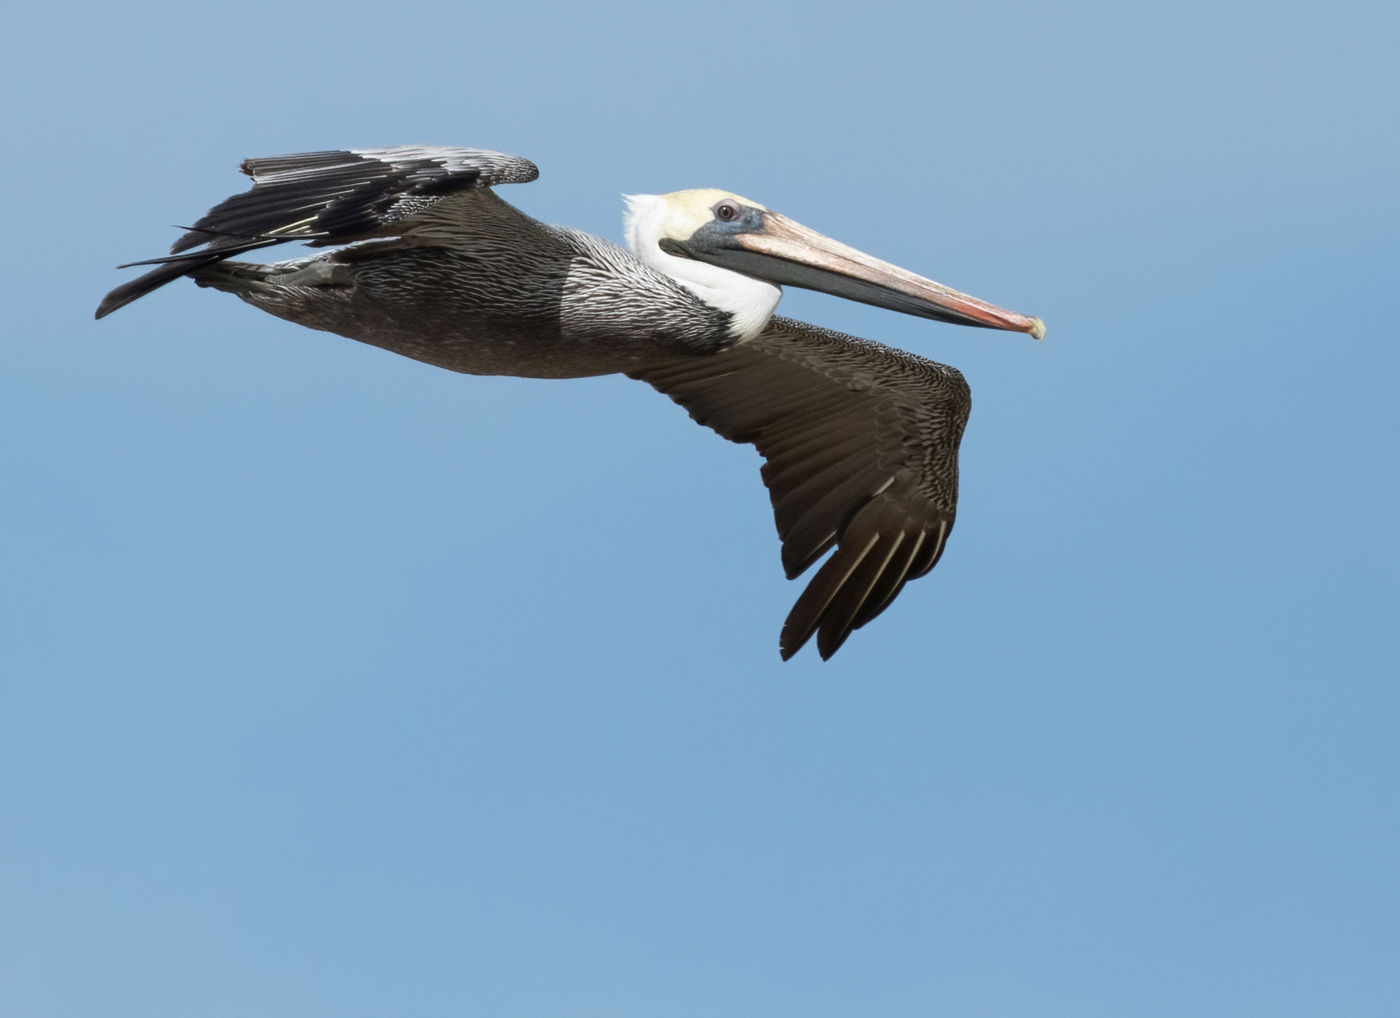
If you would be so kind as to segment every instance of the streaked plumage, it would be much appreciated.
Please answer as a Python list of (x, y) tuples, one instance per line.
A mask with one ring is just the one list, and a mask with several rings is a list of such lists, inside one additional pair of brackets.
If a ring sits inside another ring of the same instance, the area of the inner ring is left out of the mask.
[[(534, 180), (538, 170), (526, 160), (481, 149), (404, 148), (313, 153), (246, 161), (253, 188), (211, 209), (143, 276), (111, 291), (97, 310), (99, 318), (183, 274), (295, 323), (340, 334), (458, 372), (559, 378), (621, 373), (647, 382), (685, 407), (694, 419), (733, 441), (754, 444), (762, 455), (788, 577), (797, 577), (835, 546), (791, 611), (779, 642), (786, 659), (815, 634), (823, 658), (888, 605), (908, 581), (929, 572), (941, 555), (956, 514), (958, 447), (970, 408), (970, 390), (956, 369), (885, 346), (771, 315), (780, 283), (809, 286), (926, 317), (1043, 335), (1039, 321), (996, 308), (855, 252), (726, 192), (701, 191), (635, 198), (628, 223), (633, 254), (587, 233), (538, 223), (498, 198), (492, 186)], [(295, 239), (335, 250), (272, 265), (225, 261), (233, 255)]]

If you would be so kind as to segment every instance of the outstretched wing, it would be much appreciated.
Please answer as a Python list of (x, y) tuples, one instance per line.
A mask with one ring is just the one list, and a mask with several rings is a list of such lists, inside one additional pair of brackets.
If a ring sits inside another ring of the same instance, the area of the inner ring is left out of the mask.
[(371, 237), (393, 235), (397, 226), (452, 194), (502, 183), (532, 182), (539, 170), (527, 159), (483, 149), (420, 147), (393, 148), (327, 151), (246, 160), (240, 169), (253, 178), (252, 188), (215, 206), (172, 246), (169, 257), (133, 264), (153, 264), (158, 267), (107, 294), (95, 314), (99, 319), (159, 287), (202, 266), (249, 250), (300, 239), (314, 246), (347, 243)]
[(714, 356), (673, 359), (629, 374), (652, 385), (688, 410), (693, 419), (733, 441), (754, 444), (765, 460), (761, 475), (770, 491), (788, 579), (798, 576), (835, 545), (836, 551), (815, 574), (789, 614), (779, 639), (782, 658), (791, 658), (815, 632), (820, 656), (828, 659), (853, 631), (883, 612), (909, 580), (926, 574), (939, 560), (954, 521), (957, 497), (957, 452), (971, 406), (970, 389), (957, 370), (906, 352), (776, 317), (758, 338)]

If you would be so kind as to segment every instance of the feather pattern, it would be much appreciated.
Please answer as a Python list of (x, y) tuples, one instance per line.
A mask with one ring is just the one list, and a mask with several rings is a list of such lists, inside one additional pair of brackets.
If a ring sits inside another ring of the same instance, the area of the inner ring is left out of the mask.
[[(735, 328), (736, 316), (635, 255), (590, 234), (539, 223), (496, 196), (494, 185), (535, 180), (537, 168), (522, 158), (481, 149), (400, 147), (319, 152), (246, 160), (251, 189), (217, 204), (181, 236), (147, 273), (111, 291), (98, 307), (99, 318), (183, 275), (302, 326), (332, 332), (457, 372), (535, 377), (578, 377), (620, 372), (645, 381), (684, 407), (696, 421), (761, 453), (786, 575), (793, 580), (823, 559), (787, 616), (779, 642), (785, 660), (813, 638), (823, 659), (890, 605), (909, 581), (927, 573), (939, 560), (956, 516), (958, 449), (970, 409), (969, 387), (956, 369), (896, 349), (775, 316), (758, 332)], [(228, 259), (289, 240), (328, 250), (268, 265)]]
[(932, 569), (955, 519), (958, 478), (957, 452), (971, 407), (970, 388), (956, 369), (896, 349), (776, 317), (757, 339), (712, 357), (679, 359), (631, 372), (683, 406), (697, 422), (736, 442), (754, 444), (765, 460), (761, 473), (770, 493), (789, 578), (799, 575), (833, 545), (837, 548), (810, 581), (789, 615), (780, 640), (781, 655), (789, 659), (815, 634), (822, 658), (829, 658), (853, 631), (883, 612), (908, 580)]
[(96, 317), (100, 318), (192, 270), (244, 252), (292, 240), (305, 240), (312, 244), (340, 243), (383, 234), (387, 227), (424, 211), (445, 196), (498, 183), (532, 182), (539, 170), (527, 160), (487, 149), (408, 147), (318, 152), (244, 160), (240, 169), (254, 180), (252, 188), (215, 206), (171, 246), (172, 257), (202, 247), (180, 258), (151, 259), (159, 267), (112, 291), (99, 306)]
[[(580, 377), (620, 372), (663, 355), (714, 352), (732, 345), (728, 315), (608, 241), (580, 231), (540, 223), (497, 197), (491, 185), (534, 180), (538, 171), (529, 160), (480, 149), (401, 147), (308, 153), (246, 160), (242, 170), (254, 179), (250, 191), (224, 200), (200, 219), (148, 273), (111, 291), (97, 309), (99, 318), (182, 276), (236, 295), (267, 312), (311, 328), (333, 332), (448, 369), (473, 374), (506, 374), (527, 377)], [(226, 261), (230, 256), (297, 239), (315, 247), (343, 245), (312, 257), (265, 265)]]

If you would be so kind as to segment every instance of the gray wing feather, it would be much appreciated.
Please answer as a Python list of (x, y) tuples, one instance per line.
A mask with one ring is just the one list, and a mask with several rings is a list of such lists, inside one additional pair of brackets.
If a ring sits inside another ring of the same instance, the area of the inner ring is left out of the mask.
[(135, 264), (153, 264), (158, 267), (110, 292), (97, 309), (98, 319), (194, 269), (241, 253), (287, 241), (302, 240), (316, 246), (340, 244), (370, 237), (392, 235), (399, 226), (453, 194), (503, 183), (532, 182), (539, 170), (527, 160), (487, 149), (407, 147), (327, 151), (246, 160), (240, 168), (254, 180), (250, 190), (217, 204), (172, 246), (170, 257)]
[(853, 631), (879, 615), (910, 580), (928, 573), (941, 555), (956, 514), (959, 445), (971, 406), (970, 390), (957, 370), (908, 353), (777, 317), (756, 340), (709, 357), (677, 358), (630, 373), (677, 401), (696, 420), (735, 442), (754, 444), (765, 460), (761, 475), (770, 492), (787, 576), (795, 579), (835, 545), (836, 551), (817, 571), (789, 614), (780, 637), (780, 653), (788, 659), (815, 634), (820, 655), (828, 659)]

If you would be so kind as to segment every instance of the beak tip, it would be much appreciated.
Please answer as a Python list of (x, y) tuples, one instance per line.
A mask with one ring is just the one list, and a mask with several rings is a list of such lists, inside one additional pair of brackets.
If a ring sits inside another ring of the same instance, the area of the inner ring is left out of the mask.
[(1030, 327), (1027, 331), (1037, 342), (1041, 342), (1045, 339), (1046, 329), (1044, 323), (1040, 318), (1033, 316), (1029, 318)]

